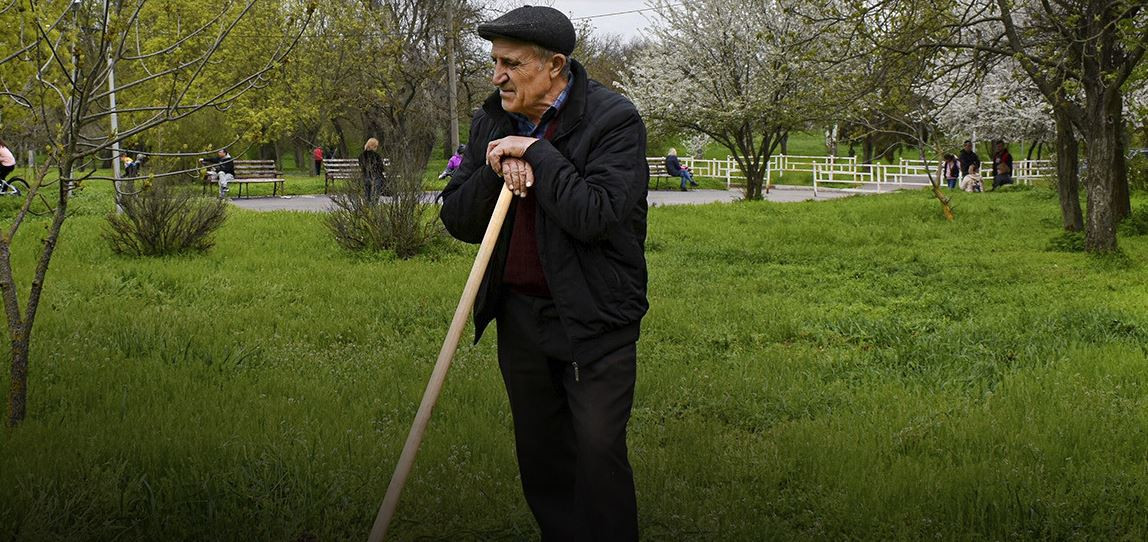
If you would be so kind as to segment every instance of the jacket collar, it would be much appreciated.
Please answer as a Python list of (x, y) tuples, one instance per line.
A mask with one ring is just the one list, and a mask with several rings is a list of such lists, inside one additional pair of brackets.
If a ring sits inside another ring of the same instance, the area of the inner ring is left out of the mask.
[[(571, 68), (574, 78), (574, 83), (566, 102), (559, 117), (560, 124), (555, 140), (560, 139), (572, 130), (580, 123), (585, 112), (589, 83), (589, 79), (586, 71), (577, 61), (570, 58)], [(501, 106), (501, 99), (496, 88), (483, 104), (483, 110), (502, 127), (508, 134), (512, 126), (512, 120), (510, 116)]]

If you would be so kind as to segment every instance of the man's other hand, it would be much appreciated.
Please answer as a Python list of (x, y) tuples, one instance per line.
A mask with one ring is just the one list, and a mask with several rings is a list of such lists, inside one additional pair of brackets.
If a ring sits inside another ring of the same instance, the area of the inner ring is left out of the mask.
[(504, 181), (511, 192), (520, 197), (525, 197), (527, 193), (527, 189), (533, 185), (534, 179), (532, 166), (527, 162), (520, 158), (504, 158), (501, 162), (501, 169)]

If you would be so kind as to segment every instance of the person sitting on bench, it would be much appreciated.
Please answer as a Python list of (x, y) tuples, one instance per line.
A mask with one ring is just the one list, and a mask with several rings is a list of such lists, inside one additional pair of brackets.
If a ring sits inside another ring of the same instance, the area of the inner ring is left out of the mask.
[(670, 148), (665, 161), (666, 169), (667, 173), (672, 176), (681, 178), (680, 191), (687, 191), (686, 185), (687, 181), (693, 187), (699, 186), (693, 179), (688, 167), (682, 166), (680, 162), (675, 148)]
[(216, 179), (219, 185), (219, 198), (226, 198), (228, 191), (228, 183), (234, 179), (234, 161), (226, 149), (220, 149), (217, 153), (217, 158), (200, 159), (203, 163), (214, 164), (213, 168), (216, 172)]

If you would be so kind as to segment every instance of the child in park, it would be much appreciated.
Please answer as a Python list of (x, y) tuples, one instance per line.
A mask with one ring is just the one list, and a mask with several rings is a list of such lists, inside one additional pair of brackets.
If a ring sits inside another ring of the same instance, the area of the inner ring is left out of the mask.
[(975, 164), (970, 164), (968, 173), (961, 182), (960, 188), (967, 192), (982, 192), (983, 188), (983, 184), (981, 176), (979, 173), (979, 167)]

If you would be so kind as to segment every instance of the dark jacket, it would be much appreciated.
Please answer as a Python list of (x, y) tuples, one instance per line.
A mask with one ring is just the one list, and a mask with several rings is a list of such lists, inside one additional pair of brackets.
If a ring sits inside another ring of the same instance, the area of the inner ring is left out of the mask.
[[(572, 59), (574, 86), (557, 120), (559, 126), (553, 141), (540, 140), (530, 146), (524, 157), (533, 167), (535, 179), (533, 189), (538, 208), (536, 230), (540, 260), (560, 319), (572, 343), (574, 361), (584, 365), (638, 339), (641, 320), (648, 308), (645, 251), (648, 173), (646, 162), (646, 129), (632, 102), (589, 79), (584, 69)], [(494, 92), (474, 116), (464, 160), (442, 193), (441, 219), (449, 232), (463, 242), (480, 243), (504, 181), (484, 162), (488, 142), (514, 133), (510, 117), (502, 109), (498, 92)], [(504, 289), (502, 279), (515, 209), (512, 205), (479, 292), (474, 311), (477, 342), (487, 324), (494, 318)]]
[(681, 176), (681, 172), (682, 168), (679, 159), (676, 155), (667, 155), (665, 161), (666, 170), (669, 175), (674, 176)]
[(976, 164), (979, 172), (980, 168), (980, 160), (978, 155), (973, 151), (962, 149), (959, 154), (958, 159), (960, 163), (960, 171), (962, 176), (967, 175), (971, 164)]
[(205, 158), (207, 159), (203, 160), (207, 163), (216, 164), (215, 169), (229, 174), (234, 176), (234, 159), (229, 154), (222, 158), (216, 157)]
[(946, 179), (955, 178), (959, 178), (961, 175), (960, 168), (960, 162), (955, 160), (951, 162), (947, 161), (943, 163), (943, 167), (944, 175)]
[(358, 163), (364, 180), (373, 179), (385, 179), (385, 167), (383, 159), (376, 151), (370, 150), (364, 150), (358, 159)]

